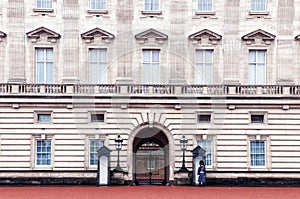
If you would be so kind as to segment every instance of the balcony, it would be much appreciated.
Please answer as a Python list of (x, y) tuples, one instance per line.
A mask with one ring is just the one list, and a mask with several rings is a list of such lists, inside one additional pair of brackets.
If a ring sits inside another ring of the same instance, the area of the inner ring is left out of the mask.
[(2, 83), (0, 86), (0, 95), (77, 95), (115, 95), (146, 96), (200, 96), (243, 96), (300, 96), (300, 85), (223, 85), (191, 85), (185, 84), (181, 85), (163, 84), (156, 85), (138, 84), (65, 84), (18, 84)]

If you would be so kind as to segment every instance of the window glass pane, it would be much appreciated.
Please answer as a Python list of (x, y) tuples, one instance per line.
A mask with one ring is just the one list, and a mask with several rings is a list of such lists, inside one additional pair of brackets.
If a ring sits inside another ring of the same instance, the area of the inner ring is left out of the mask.
[(265, 142), (263, 141), (250, 141), (250, 152), (251, 166), (265, 166)]
[(105, 49), (90, 49), (89, 52), (89, 82), (94, 84), (99, 83), (106, 83), (107, 81), (107, 62), (106, 64), (107, 58), (107, 50)]
[(38, 49), (36, 50), (37, 60), (44, 60), (44, 50), (42, 49)]
[(200, 140), (199, 142), (198, 140), (198, 145), (205, 150), (206, 153), (204, 154), (206, 155), (205, 160), (205, 164), (209, 166), (213, 165), (212, 164), (212, 141), (210, 140)]
[(194, 59), (196, 60), (195, 67), (196, 65), (195, 72), (195, 82), (201, 84), (212, 84), (213, 82), (213, 51), (211, 50), (196, 50), (196, 55), (195, 53), (196, 58)]
[(36, 164), (39, 165), (51, 165), (51, 140), (37, 140), (36, 143)]
[(91, 114), (91, 122), (104, 122), (104, 114)]
[(53, 50), (51, 49), (46, 49), (46, 59), (47, 61), (51, 61), (52, 63), (53, 59)]
[(51, 114), (38, 114), (38, 122), (50, 122), (51, 120)]
[(258, 56), (257, 61), (259, 63), (265, 63), (265, 51), (258, 51), (257, 54), (257, 58)]
[(98, 161), (98, 149), (100, 149), (103, 145), (103, 141), (101, 140), (90, 140), (90, 165), (97, 165)]
[(212, 0), (198, 0), (198, 11), (212, 11)]
[(145, 63), (149, 63), (150, 61), (150, 55), (151, 51), (147, 50), (144, 50), (143, 53), (143, 62)]
[(159, 83), (160, 81), (160, 66), (159, 61), (160, 51), (158, 50), (143, 50), (143, 69), (142, 73), (143, 83), (147, 84), (148, 83)]
[(152, 61), (155, 62), (159, 62), (159, 51), (152, 51)]
[(45, 83), (53, 83), (53, 63), (47, 63), (46, 66), (46, 79)]
[(38, 62), (37, 65), (37, 83), (44, 83), (44, 64), (40, 62)]

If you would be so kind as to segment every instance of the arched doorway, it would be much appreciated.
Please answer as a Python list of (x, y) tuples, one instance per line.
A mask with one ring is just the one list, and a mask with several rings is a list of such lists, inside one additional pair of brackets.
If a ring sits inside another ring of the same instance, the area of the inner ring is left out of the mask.
[(139, 185), (143, 184), (147, 184), (164, 185), (168, 182), (169, 176), (169, 143), (168, 139), (165, 134), (161, 129), (153, 127), (147, 127), (140, 130), (135, 137), (133, 143), (133, 176), (135, 184)]

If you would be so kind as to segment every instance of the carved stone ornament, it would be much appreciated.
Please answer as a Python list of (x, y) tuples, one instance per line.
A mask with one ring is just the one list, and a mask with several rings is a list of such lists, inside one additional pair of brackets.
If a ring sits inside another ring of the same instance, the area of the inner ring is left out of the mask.
[(222, 38), (222, 36), (214, 32), (207, 29), (203, 29), (203, 30), (197, 32), (189, 36), (189, 38), (195, 45), (200, 44), (210, 44), (214, 45), (218, 44), (218, 40), (219, 42)]
[(5, 38), (7, 36), (4, 32), (0, 31), (0, 42), (4, 41), (3, 40), (3, 38)]
[(56, 43), (59, 38), (61, 37), (60, 34), (57, 33), (49, 29), (44, 27), (40, 27), (27, 33), (26, 34), (29, 39), (31, 39), (32, 44), (33, 43), (42, 42), (47, 42)]
[(295, 38), (295, 40), (300, 41), (300, 35), (297, 35)]
[(154, 29), (149, 29), (147, 30), (135, 35), (136, 40), (140, 43), (142, 44), (145, 43), (149, 43), (153, 42), (154, 43), (163, 44), (168, 38), (168, 36), (167, 35), (160, 32)]
[(259, 29), (257, 30), (256, 30), (243, 36), (242, 39), (243, 40), (244, 40), (247, 45), (270, 45), (273, 40), (274, 40), (276, 36), (263, 30)]
[(98, 41), (101, 42), (105, 43), (109, 43), (115, 38), (113, 34), (110, 33), (99, 28), (95, 28), (93, 29), (81, 34), (82, 39), (86, 40), (85, 41), (85, 43), (93, 43)]

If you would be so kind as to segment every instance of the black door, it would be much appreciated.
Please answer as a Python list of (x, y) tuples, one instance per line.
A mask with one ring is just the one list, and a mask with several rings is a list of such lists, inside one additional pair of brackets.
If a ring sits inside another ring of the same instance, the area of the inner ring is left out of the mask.
[(152, 184), (161, 185), (165, 184), (166, 180), (166, 163), (165, 152), (163, 148), (156, 143), (152, 141), (147, 142), (140, 145), (135, 155), (135, 160), (136, 165), (135, 166), (136, 170), (135, 175), (135, 182), (140, 185), (143, 184)]

